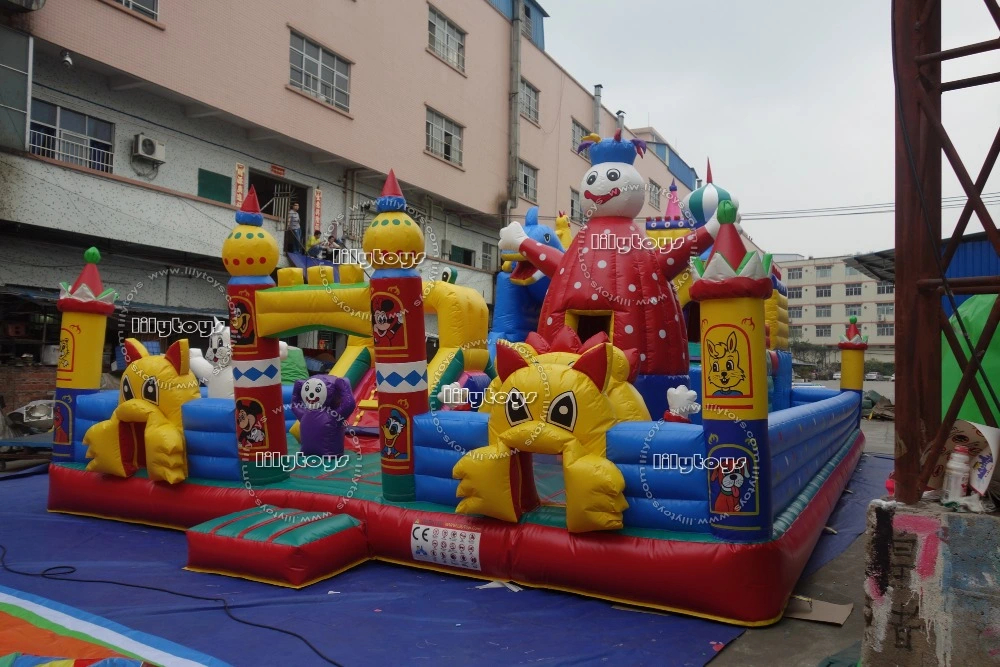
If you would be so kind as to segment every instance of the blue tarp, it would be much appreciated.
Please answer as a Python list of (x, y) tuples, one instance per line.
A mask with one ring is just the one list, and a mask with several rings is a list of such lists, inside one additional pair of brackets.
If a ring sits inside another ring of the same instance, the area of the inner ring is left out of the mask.
[[(489, 665), (530, 663), (561, 664), (644, 664), (703, 665), (744, 631), (740, 628), (676, 615), (623, 611), (606, 602), (563, 593), (526, 588), (516, 593), (503, 588), (478, 590), (481, 581), (375, 562), (365, 564), (298, 592), (234, 578), (183, 571), (187, 546), (182, 532), (46, 512), (47, 476), (36, 476), (0, 482), (0, 541), (8, 550), (7, 563), (16, 569), (35, 571), (66, 563), (77, 567), (76, 577), (136, 583), (205, 596), (225, 596), (238, 617), (299, 632), (335, 660), (349, 666), (406, 663)], [(0, 572), (0, 584), (55, 600), (187, 646), (235, 665), (325, 664), (301, 642), (287, 635), (235, 623), (216, 605), (156, 592), (111, 585), (47, 580)], [(845, 550), (864, 530), (867, 501), (881, 495), (893, 461), (865, 455), (849, 487), (856, 493), (843, 496), (829, 523), (839, 534), (822, 536), (805, 572), (810, 574)]]

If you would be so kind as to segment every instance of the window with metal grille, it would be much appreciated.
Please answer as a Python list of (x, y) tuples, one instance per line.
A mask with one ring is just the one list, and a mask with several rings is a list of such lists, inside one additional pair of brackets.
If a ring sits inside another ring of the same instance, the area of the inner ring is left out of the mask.
[(519, 192), (520, 196), (529, 201), (533, 202), (537, 202), (537, 191), (538, 169), (535, 168), (522, 161), (518, 161), (518, 174)]
[(877, 315), (882, 316), (890, 316), (894, 315), (894, 303), (878, 303), (877, 306)]
[(533, 21), (531, 8), (526, 3), (522, 3), (521, 22), (521, 31), (529, 40), (533, 40)]
[(803, 327), (800, 325), (793, 325), (789, 327), (789, 332), (790, 338), (795, 339), (799, 339), (802, 335), (802, 331)]
[(464, 128), (445, 116), (427, 107), (426, 118), (426, 149), (433, 154), (443, 158), (458, 165), (462, 164), (463, 157), (462, 142)]
[(437, 55), (453, 66), (461, 71), (465, 72), (465, 41), (466, 33), (440, 12), (433, 7), (429, 7), (428, 27), (429, 35), (428, 45)]
[(488, 242), (482, 242), (482, 269), (488, 271), (494, 271), (495, 269), (496, 245)]
[(831, 297), (832, 293), (832, 289), (831, 285), (817, 285), (816, 290), (816, 297), (820, 298), (827, 297)]
[(296, 33), (290, 32), (290, 84), (299, 89), (345, 111), (349, 111), (350, 101), (350, 73), (351, 63), (343, 58)]
[(158, 0), (115, 0), (116, 2), (137, 13), (154, 20), (158, 20)]
[(37, 99), (32, 99), (29, 137), (29, 151), (34, 154), (108, 173), (113, 171), (114, 124), (88, 115)]
[(894, 294), (894, 283), (887, 281), (880, 281), (877, 285), (877, 294)]
[(787, 280), (797, 280), (802, 278), (802, 268), (789, 268), (787, 271)]
[(794, 307), (788, 307), (788, 314), (789, 318), (802, 318), (802, 306), (796, 306)]
[(817, 278), (827, 278), (831, 277), (832, 273), (832, 265), (825, 265), (821, 266), (816, 266), (816, 274)]
[(862, 283), (846, 283), (845, 286), (845, 296), (862, 296)]
[(658, 210), (660, 209), (660, 187), (656, 182), (649, 178), (649, 204)]
[(570, 190), (570, 219), (575, 222), (580, 223), (582, 222), (582, 209), (581, 205), (580, 192), (572, 188)]
[(816, 325), (816, 331), (815, 336), (818, 338), (827, 338), (832, 337), (832, 325)]
[(862, 304), (846, 304), (845, 307), (845, 315), (848, 317), (854, 316), (859, 317), (861, 316)]
[(832, 306), (828, 305), (823, 306), (816, 306), (816, 318), (827, 318), (831, 317), (832, 313)]
[(802, 298), (802, 290), (801, 286), (796, 288), (788, 288), (787, 293), (788, 299), (798, 299)]
[(876, 330), (876, 336), (894, 336), (894, 323), (878, 323)]
[(539, 119), (539, 91), (524, 79), (522, 78), (520, 82), (519, 102), (520, 106), (520, 113), (533, 122), (538, 123)]
[[(572, 134), (571, 138), (572, 142), (571, 148), (575, 153), (583, 139), (583, 137), (588, 135), (592, 132), (581, 124), (574, 120), (572, 123)], [(579, 154), (589, 159), (589, 147)]]

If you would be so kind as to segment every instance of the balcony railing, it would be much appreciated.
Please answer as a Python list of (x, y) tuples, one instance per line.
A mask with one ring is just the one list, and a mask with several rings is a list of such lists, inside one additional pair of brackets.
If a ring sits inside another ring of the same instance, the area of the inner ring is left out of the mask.
[(73, 164), (108, 173), (113, 172), (113, 152), (96, 147), (89, 144), (76, 141), (31, 129), (29, 137), (29, 148), (31, 153), (37, 155)]

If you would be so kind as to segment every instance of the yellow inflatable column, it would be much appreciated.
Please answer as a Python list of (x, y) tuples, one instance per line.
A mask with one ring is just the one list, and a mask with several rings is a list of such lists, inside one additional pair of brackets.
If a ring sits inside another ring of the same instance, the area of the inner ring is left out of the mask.
[(56, 381), (56, 392), (53, 416), (53, 459), (58, 462), (85, 461), (85, 447), (74, 454), (73, 445), (74, 435), (73, 430), (75, 409), (80, 396), (98, 391), (101, 385), (105, 337), (108, 317), (114, 313), (115, 290), (104, 288), (97, 266), (101, 257), (97, 248), (91, 247), (84, 254), (86, 265), (74, 284), (62, 283), (60, 297), (56, 305), (62, 314)]
[(697, 277), (690, 290), (692, 299), (700, 303), (702, 354), (702, 396), (711, 528), (713, 534), (728, 541), (757, 541), (770, 539), (772, 533), (771, 480), (771, 460), (768, 439), (768, 405), (764, 302), (771, 295), (770, 256), (747, 250), (735, 225), (736, 208), (730, 201), (721, 201), (718, 207), (717, 218), (721, 226), (708, 261), (693, 260)]
[[(841, 390), (854, 392), (860, 395), (863, 393), (864, 369), (865, 352), (868, 347), (868, 336), (862, 336), (857, 326), (857, 316), (851, 316), (846, 334), (841, 336), (838, 346), (841, 352)], [(858, 417), (860, 421), (860, 409)]]

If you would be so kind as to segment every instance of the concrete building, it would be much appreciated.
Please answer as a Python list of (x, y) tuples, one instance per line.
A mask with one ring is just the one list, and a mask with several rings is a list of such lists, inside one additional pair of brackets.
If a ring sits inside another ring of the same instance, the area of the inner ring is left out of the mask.
[(857, 316), (862, 334), (869, 336), (868, 358), (880, 361), (894, 361), (895, 311), (894, 283), (887, 281), (877, 281), (846, 262), (851, 256), (808, 258), (798, 255), (780, 255), (775, 258), (780, 264), (788, 291), (791, 338), (830, 347), (830, 362), (839, 361), (838, 341), (850, 316)]
[[(461, 282), (479, 290), (491, 303), (499, 227), (538, 204), (542, 220), (552, 220), (561, 209), (581, 220), (579, 183), (590, 161), (574, 151), (581, 136), (593, 131), (609, 136), (622, 120), (601, 105), (600, 86), (585, 88), (544, 51), (545, 11), (532, 0), (443, 0), (427, 3), (245, 0), (238, 5), (187, 0), (90, 0), (83, 2), (4, 0), (0, 5), (0, 37), (11, 45), (0, 65), (15, 79), (4, 92), (0, 137), (0, 286), (51, 288), (62, 276), (54, 268), (78, 265), (80, 249), (94, 243), (106, 254), (102, 274), (123, 296), (143, 281), (135, 300), (151, 307), (220, 311), (224, 305), (212, 281), (175, 272), (168, 280), (149, 277), (162, 268), (194, 267), (221, 281), (220, 245), (233, 225), (232, 213), (251, 184), (256, 187), (271, 232), (280, 236), (291, 202), (298, 202), (307, 230), (334, 225), (356, 247), (387, 172), (393, 167), (409, 203), (427, 227), (428, 274), (438, 274), (442, 265), (461, 265)], [(642, 217), (662, 215), (668, 202), (656, 189), (676, 180), (681, 198), (695, 186), (697, 175), (651, 127), (640, 134), (654, 143), (638, 167), (652, 185)]]

